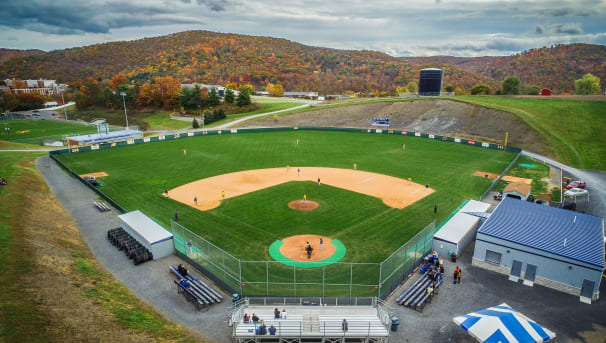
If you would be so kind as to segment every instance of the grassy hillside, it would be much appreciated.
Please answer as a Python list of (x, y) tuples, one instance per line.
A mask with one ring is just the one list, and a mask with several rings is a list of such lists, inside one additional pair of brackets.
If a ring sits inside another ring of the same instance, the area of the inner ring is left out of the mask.
[(0, 157), (0, 175), (10, 180), (8, 186), (0, 186), (0, 290), (0, 342), (91, 342), (96, 341), (119, 342), (205, 342), (206, 340), (167, 320), (137, 298), (109, 274), (94, 258), (72, 220), (55, 199), (34, 165), (34, 159), (42, 154), (36, 153), (3, 153)]
[(454, 100), (458, 100), (514, 113), (546, 137), (556, 152), (555, 158), (563, 163), (582, 169), (594, 169), (606, 172), (606, 137), (604, 133), (606, 129), (606, 102), (594, 101), (570, 100), (532, 99), (511, 98), (507, 97), (468, 96), (451, 98)]

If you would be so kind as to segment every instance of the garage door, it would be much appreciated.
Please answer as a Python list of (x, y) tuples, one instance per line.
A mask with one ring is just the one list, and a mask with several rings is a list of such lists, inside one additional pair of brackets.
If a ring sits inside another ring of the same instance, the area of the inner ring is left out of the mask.
[(494, 263), (500, 265), (501, 259), (502, 254), (490, 250), (486, 250), (486, 254), (485, 261), (487, 262)]

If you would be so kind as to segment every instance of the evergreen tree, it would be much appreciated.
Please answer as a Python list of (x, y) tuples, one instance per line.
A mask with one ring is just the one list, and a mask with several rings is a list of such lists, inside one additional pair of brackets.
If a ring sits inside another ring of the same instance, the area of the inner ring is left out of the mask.
[(239, 90), (239, 94), (236, 100), (238, 106), (245, 106), (251, 103), (251, 99), (249, 90), (245, 87), (241, 87)]
[(225, 94), (224, 98), (225, 102), (230, 103), (234, 103), (235, 97), (233, 90), (231, 88), (227, 88), (226, 87)]
[(502, 83), (502, 94), (507, 95), (518, 95), (520, 94), (521, 82), (519, 78), (514, 76), (505, 79)]
[(218, 94), (217, 89), (213, 87), (210, 91), (209, 90), (207, 102), (209, 106), (216, 106), (220, 104), (220, 100)]
[(192, 122), (192, 128), (195, 128), (193, 129), (199, 128), (199, 124), (197, 120), (194, 118)]

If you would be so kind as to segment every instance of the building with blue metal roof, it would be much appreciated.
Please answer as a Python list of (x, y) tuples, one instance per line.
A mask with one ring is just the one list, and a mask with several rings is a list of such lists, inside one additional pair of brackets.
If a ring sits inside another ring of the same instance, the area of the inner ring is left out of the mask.
[(600, 284), (605, 263), (604, 238), (604, 220), (600, 217), (551, 207), (506, 197), (478, 230), (472, 264), (509, 275), (509, 279), (516, 282), (521, 278), (524, 284), (531, 286), (536, 283), (568, 293), (581, 296), (584, 301), (598, 298)]

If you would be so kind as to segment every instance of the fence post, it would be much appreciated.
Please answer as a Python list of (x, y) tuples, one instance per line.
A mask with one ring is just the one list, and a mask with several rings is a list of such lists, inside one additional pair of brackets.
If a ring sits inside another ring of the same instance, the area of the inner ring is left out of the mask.
[(221, 249), (222, 253), (222, 262), (224, 275), (224, 279), (226, 277), (226, 273), (225, 260), (225, 251)]
[(350, 263), (350, 296), (349, 296), (351, 301), (352, 294), (352, 290), (353, 276), (353, 263)]
[(268, 263), (270, 262), (266, 261), (266, 282), (267, 296), (269, 296), (269, 276)]
[(239, 265), (239, 282), (240, 294), (241, 298), (243, 296), (242, 283), (242, 270), (241, 261), (242, 260), (238, 259)]
[(382, 271), (383, 263), (382, 261), (379, 265), (379, 273), (378, 290), (378, 297), (382, 296), (381, 295), (381, 291), (382, 275)]
[(293, 268), (294, 276), (293, 281), (294, 291), (294, 295), (296, 298), (296, 263), (293, 263)]
[(322, 292), (323, 290), (322, 294), (322, 297), (325, 297), (325, 269), (326, 265), (324, 265), (323, 268), (323, 274), (322, 285), (323, 287)]

